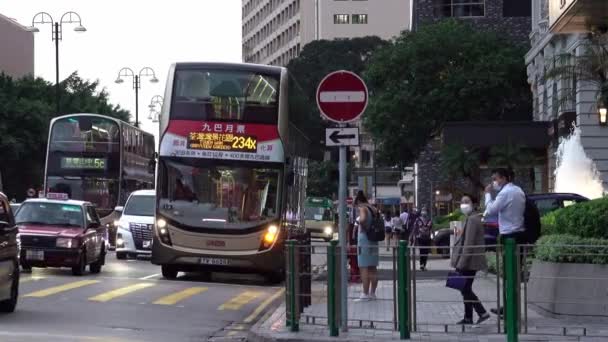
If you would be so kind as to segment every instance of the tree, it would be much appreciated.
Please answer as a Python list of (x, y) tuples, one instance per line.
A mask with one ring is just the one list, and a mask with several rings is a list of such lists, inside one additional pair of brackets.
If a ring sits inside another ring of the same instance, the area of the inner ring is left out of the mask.
[(379, 146), (378, 151), (383, 159), (396, 163), (405, 163), (413, 161), (431, 138), (440, 132), (444, 123), (450, 121), (483, 120), (531, 120), (531, 96), (527, 82), (525, 64), (523, 58), (527, 48), (513, 44), (492, 31), (484, 31), (457, 20), (446, 20), (435, 24), (423, 26), (417, 32), (405, 32), (393, 42), (375, 52), (369, 63), (365, 76), (370, 92), (370, 103), (364, 119), (365, 128), (373, 134)]
[(333, 40), (320, 40), (311, 42), (305, 46), (298, 57), (290, 61), (287, 67), (290, 73), (289, 98), (289, 106), (290, 120), (309, 137), (315, 145), (324, 140), (324, 129), (328, 123), (322, 121), (316, 103), (316, 88), (324, 76), (333, 71), (344, 69), (360, 74), (364, 71), (370, 57), (375, 50), (388, 43), (377, 37), (371, 36), (360, 38)]
[(480, 176), (481, 172), (480, 168), (481, 158), (481, 150), (478, 148), (466, 148), (465, 146), (456, 144), (451, 144), (449, 145), (444, 145), (441, 152), (441, 171), (443, 176), (453, 182), (460, 177), (464, 177), (469, 180), (473, 188), (469, 192), (473, 194), (484, 187), (481, 181)]
[(534, 155), (528, 151), (524, 145), (520, 144), (515, 144), (511, 142), (504, 145), (490, 147), (490, 158), (488, 162), (489, 165), (495, 168), (499, 167), (513, 169), (524, 167), (530, 167), (534, 165)]
[(332, 161), (309, 161), (308, 169), (309, 171), (309, 176), (307, 180), (307, 196), (326, 197), (333, 198), (333, 195), (338, 191), (338, 169), (336, 163)]
[[(1, 182), (4, 186), (3, 190), (10, 197), (22, 198), (28, 187), (38, 187), (42, 185), (48, 133), (50, 120), (58, 115), (54, 113), (55, 107), (55, 89), (54, 85), (40, 78), (27, 77), (20, 79), (14, 79), (4, 74), (0, 74), (0, 174), (3, 178)], [(63, 114), (85, 112), (103, 114), (125, 120), (129, 119), (129, 113), (117, 106), (111, 105), (108, 101), (108, 93), (104, 90), (98, 91), (98, 82), (83, 81), (75, 72), (60, 84)]]

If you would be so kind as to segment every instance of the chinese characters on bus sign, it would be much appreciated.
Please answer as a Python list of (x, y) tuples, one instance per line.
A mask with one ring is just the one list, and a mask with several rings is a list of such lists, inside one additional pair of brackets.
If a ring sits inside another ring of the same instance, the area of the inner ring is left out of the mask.
[(107, 161), (105, 158), (92, 158), (70, 157), (63, 157), (61, 160), (61, 168), (66, 169), (90, 169), (105, 170)]
[(190, 132), (188, 138), (188, 149), (204, 150), (225, 151), (229, 152), (233, 151), (255, 153), (257, 152), (257, 137), (240, 135), (231, 133), (212, 133)]

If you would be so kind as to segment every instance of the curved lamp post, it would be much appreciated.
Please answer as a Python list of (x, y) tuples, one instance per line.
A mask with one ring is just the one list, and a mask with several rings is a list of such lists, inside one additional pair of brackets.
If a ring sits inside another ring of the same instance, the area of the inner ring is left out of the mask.
[(135, 126), (139, 128), (138, 103), (138, 94), (141, 87), (141, 81), (140, 83), (142, 77), (151, 77), (150, 82), (155, 83), (159, 82), (155, 75), (155, 73), (153, 69), (149, 67), (144, 67), (136, 74), (132, 69), (127, 67), (123, 67), (123, 68), (119, 70), (118, 76), (114, 83), (120, 84), (124, 82), (123, 78), (128, 77), (133, 77), (133, 87), (135, 91), (135, 107), (136, 111), (135, 120)]

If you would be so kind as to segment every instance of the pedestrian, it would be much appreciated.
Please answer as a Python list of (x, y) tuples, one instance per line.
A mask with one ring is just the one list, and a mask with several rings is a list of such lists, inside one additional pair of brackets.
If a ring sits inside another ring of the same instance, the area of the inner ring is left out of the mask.
[[(526, 203), (526, 197), (524, 191), (519, 187), (512, 183), (514, 175), (512, 171), (504, 168), (499, 168), (492, 171), (492, 183), (485, 188), (485, 209), (484, 216), (498, 216), (499, 241), (503, 244), (506, 239), (513, 238), (517, 244), (525, 244), (526, 240), (524, 224), (524, 214)], [(502, 315), (503, 311), (500, 307), (495, 309), (491, 309), (491, 312), (498, 315)]]
[(350, 276), (350, 282), (357, 283), (361, 282), (360, 271), (357, 260), (357, 250), (358, 228), (358, 216), (353, 220), (353, 224), (349, 224), (348, 237), (349, 244), (348, 251), (348, 257)]
[(391, 212), (387, 210), (384, 214), (385, 237), (386, 243), (386, 251), (390, 251), (390, 243), (391, 237), (393, 233), (392, 218), (392, 214)]
[(422, 271), (426, 271), (426, 268), (432, 240), (432, 222), (428, 215), (426, 208), (422, 208), (424, 209), (420, 213), (420, 215), (416, 214), (416, 216), (412, 233), (410, 240), (412, 244), (418, 247), (420, 255), (419, 262), (421, 272)]
[(35, 198), (36, 196), (36, 192), (33, 188), (29, 188), (26, 193), (26, 198), (31, 199), (31, 198)]
[(378, 246), (378, 242), (369, 240), (367, 236), (366, 231), (371, 228), (373, 215), (377, 215), (377, 210), (368, 204), (367, 199), (362, 191), (359, 191), (355, 200), (355, 204), (359, 207), (359, 223), (357, 245), (357, 252), (358, 250), (357, 260), (361, 275), (363, 291), (357, 301), (367, 301), (376, 299), (376, 289), (378, 284), (377, 273), (377, 268), (379, 263)]
[(399, 216), (400, 219), (402, 223), (402, 226), (400, 230), (399, 229), (400, 236), (396, 237), (399, 239), (405, 239), (409, 238), (410, 233), (408, 229), (408, 223), (409, 215), (407, 207), (404, 207), (403, 210)]
[(462, 228), (458, 231), (451, 259), (451, 264), (459, 275), (465, 277), (464, 285), (460, 290), (462, 295), (464, 306), (464, 318), (456, 324), (473, 324), (473, 309), (479, 317), (476, 324), (480, 324), (491, 317), (473, 291), (472, 286), (477, 272), (483, 270), (487, 270), (487, 261), (485, 255), (485, 248), (484, 227), (481, 219), (481, 215), (478, 211), (478, 201), (473, 195), (463, 195), (460, 207), (461, 211), (465, 216), (462, 223)]
[(400, 216), (402, 216), (397, 212), (395, 212), (395, 213), (391, 220), (392, 232), (393, 233), (389, 236), (389, 240), (392, 237), (395, 242), (395, 246), (398, 239), (399, 239), (399, 235), (403, 228), (403, 221), (402, 221)]

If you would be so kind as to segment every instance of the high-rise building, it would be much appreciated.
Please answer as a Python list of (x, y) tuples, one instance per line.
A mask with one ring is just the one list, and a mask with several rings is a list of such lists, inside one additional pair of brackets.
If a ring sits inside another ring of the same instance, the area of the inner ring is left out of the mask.
[(410, 19), (411, 15), (410, 0), (242, 0), (242, 14), (243, 60), (247, 62), (277, 65), (286, 65), (292, 58), (296, 57), (304, 46), (314, 40), (348, 38), (368, 36), (378, 36), (385, 39), (389, 39), (410, 28)]
[(22, 26), (13, 19), (0, 14), (0, 52), (0, 73), (4, 73), (12, 77), (19, 78), (28, 75), (34, 75), (34, 38), (33, 33), (28, 31), (26, 27)]

